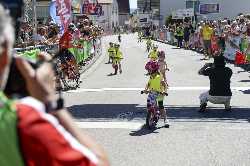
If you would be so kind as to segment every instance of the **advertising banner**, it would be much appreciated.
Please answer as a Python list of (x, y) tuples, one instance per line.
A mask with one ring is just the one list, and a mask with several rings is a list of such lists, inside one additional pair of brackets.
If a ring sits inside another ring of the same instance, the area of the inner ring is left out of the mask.
[(72, 0), (72, 12), (75, 14), (80, 14), (81, 12), (81, 6), (82, 0)]
[(200, 4), (199, 10), (200, 12), (200, 14), (208, 14), (219, 13), (220, 11), (220, 5), (218, 4)]
[(177, 10), (173, 12), (172, 13), (172, 18), (175, 19), (184, 19), (186, 17), (193, 17), (194, 15), (194, 10), (192, 9), (181, 9)]
[(65, 29), (66, 29), (71, 20), (71, 0), (56, 0), (57, 14), (58, 15), (60, 16), (61, 21), (64, 28)]
[(85, 0), (82, 6), (82, 14), (91, 15), (95, 15), (100, 16), (104, 15), (102, 8), (102, 4), (101, 6), (98, 2), (96, 3), (92, 3), (87, 0)]

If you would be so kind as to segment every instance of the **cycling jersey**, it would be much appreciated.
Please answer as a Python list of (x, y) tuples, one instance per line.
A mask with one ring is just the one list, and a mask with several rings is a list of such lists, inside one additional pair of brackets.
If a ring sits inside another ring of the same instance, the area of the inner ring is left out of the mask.
[[(160, 92), (165, 92), (165, 89), (163, 85), (162, 84), (163, 77), (159, 74), (156, 74), (154, 77), (150, 76), (150, 78), (148, 82), (148, 87), (150, 91), (157, 92), (162, 93)], [(164, 96), (163, 95), (159, 95), (158, 100), (163, 100), (164, 98)]]
[(109, 57), (113, 57), (115, 52), (115, 48), (114, 47), (110, 47), (108, 50)]
[(113, 58), (113, 63), (116, 64), (120, 63), (123, 58), (122, 52), (119, 50), (117, 52), (116, 50)]
[(72, 34), (68, 31), (66, 31), (60, 39), (59, 41), (59, 45), (60, 49), (66, 49), (74, 47), (72, 46), (73, 38), (73, 34)]
[(149, 57), (150, 59), (156, 61), (158, 58), (158, 51), (156, 50), (157, 51), (154, 50), (150, 52)]
[(150, 46), (151, 46), (152, 42), (151, 40), (147, 40), (146, 44)]

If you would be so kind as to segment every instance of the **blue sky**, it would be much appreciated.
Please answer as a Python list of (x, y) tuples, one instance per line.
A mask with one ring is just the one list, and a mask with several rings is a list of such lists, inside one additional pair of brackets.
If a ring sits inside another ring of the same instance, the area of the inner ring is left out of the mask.
[(137, 8), (137, 0), (129, 0), (130, 2), (130, 8), (135, 9)]

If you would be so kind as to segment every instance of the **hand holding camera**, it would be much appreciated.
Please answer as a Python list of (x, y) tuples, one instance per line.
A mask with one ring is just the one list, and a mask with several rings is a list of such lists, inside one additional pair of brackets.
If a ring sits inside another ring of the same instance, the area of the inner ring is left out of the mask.
[(44, 103), (46, 103), (55, 99), (56, 98), (54, 88), (54, 74), (52, 66), (50, 63), (44, 63), (40, 65), (37, 69), (34, 69), (28, 62), (21, 58), (16, 58), (16, 64), (25, 81), (27, 90), (30, 95)]

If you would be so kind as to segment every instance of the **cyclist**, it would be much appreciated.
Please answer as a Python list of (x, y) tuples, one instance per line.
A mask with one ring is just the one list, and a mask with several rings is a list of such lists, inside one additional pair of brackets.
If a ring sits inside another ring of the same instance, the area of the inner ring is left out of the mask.
[[(157, 98), (158, 106), (160, 110), (162, 117), (164, 120), (164, 124), (167, 128), (169, 125), (169, 123), (167, 119), (166, 110), (164, 109), (164, 105), (163, 103), (165, 94), (166, 94), (167, 87), (164, 81), (162, 76), (159, 71), (159, 66), (158, 62), (154, 61), (150, 61), (146, 64), (145, 68), (150, 76), (150, 78), (145, 88), (145, 93), (149, 92), (150, 93), (156, 94), (158, 96)], [(150, 100), (149, 98), (148, 100)], [(149, 107), (148, 105), (147, 107)]]
[(123, 60), (123, 55), (119, 48), (120, 48), (120, 45), (119, 44), (115, 44), (115, 51), (113, 59), (112, 66), (114, 69), (115, 70), (114, 75), (116, 75), (118, 71), (119, 68), (120, 75), (122, 73), (121, 62), (122, 58)]
[(149, 58), (153, 61), (157, 61), (158, 59), (158, 49), (157, 51), (158, 47), (159, 46), (154, 45), (153, 48), (153, 50), (149, 53), (148, 58)]
[(149, 52), (152, 46), (152, 42), (150, 38), (151, 37), (147, 38), (146, 44), (147, 48), (147, 52)]
[(121, 34), (119, 32), (118, 39), (119, 43), (121, 43)]
[(168, 70), (167, 64), (165, 60), (165, 52), (164, 51), (160, 51), (158, 54), (159, 58), (158, 62), (159, 64), (159, 70), (161, 75), (162, 75), (165, 82), (168, 87), (168, 85), (166, 77), (166, 71), (169, 71), (169, 68)]
[(115, 51), (114, 44), (111, 42), (109, 43), (110, 47), (108, 49), (108, 53), (109, 57), (108, 64), (112, 63), (112, 61)]
[(138, 33), (138, 41), (139, 43), (142, 42), (142, 32), (140, 30)]
[(73, 65), (76, 71), (77, 75), (79, 75), (79, 71), (76, 60), (74, 56), (68, 49), (71, 48), (76, 47), (78, 47), (73, 45), (74, 39), (74, 33), (75, 33), (77, 29), (75, 25), (72, 23), (70, 23), (67, 30), (62, 36), (59, 41), (59, 47), (60, 51), (62, 54), (60, 56), (60, 60), (61, 60), (63, 64), (72, 65)]

